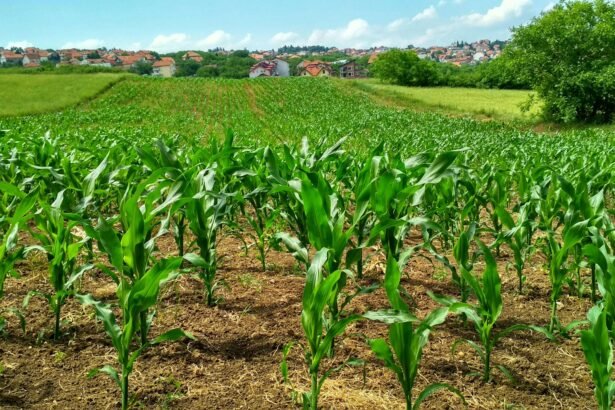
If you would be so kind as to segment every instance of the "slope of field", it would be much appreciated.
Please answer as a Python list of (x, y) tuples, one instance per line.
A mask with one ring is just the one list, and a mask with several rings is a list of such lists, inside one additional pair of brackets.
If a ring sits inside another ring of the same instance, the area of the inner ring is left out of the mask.
[[(470, 147), (491, 156), (506, 156), (516, 147), (509, 145), (503, 152), (491, 145), (507, 139), (522, 140), (521, 146), (527, 148), (538, 145), (556, 149), (545, 139), (536, 140), (536, 133), (515, 128), (496, 121), (482, 122), (466, 118), (453, 118), (433, 113), (418, 112), (397, 107), (386, 107), (373, 101), (370, 95), (349, 89), (343, 81), (300, 78), (252, 80), (160, 79), (131, 78), (114, 86), (111, 91), (85, 105), (58, 113), (22, 117), (0, 118), (0, 129), (25, 128), (34, 133), (43, 134), (48, 130), (54, 135), (79, 134), (81, 138), (91, 136), (101, 136), (104, 145), (115, 139), (141, 139), (167, 138), (177, 135), (184, 139), (221, 137), (231, 129), (242, 142), (254, 144), (289, 142), (300, 142), (304, 136), (313, 141), (324, 139), (336, 140), (342, 137), (350, 137), (347, 149), (365, 151), (382, 141), (404, 156), (421, 151)], [(594, 147), (596, 141), (610, 140), (614, 134), (607, 130), (589, 128), (567, 131), (552, 135), (559, 140), (570, 139), (570, 143)], [(493, 140), (484, 136), (498, 134), (498, 140)]]
[(524, 122), (535, 121), (540, 111), (539, 104), (533, 105), (529, 112), (523, 112), (521, 108), (528, 100), (533, 93), (529, 91), (439, 87), (407, 87), (385, 84), (372, 80), (361, 80), (347, 83), (349, 87), (366, 92), (381, 102), (400, 105), (419, 111), (439, 112), (444, 114), (463, 115), (480, 118), (490, 118), (505, 121), (515, 120)]
[(39, 74), (35, 75), (13, 74), (1, 74), (0, 79), (0, 116), (5, 116), (33, 114), (60, 110), (95, 96), (108, 87), (125, 76), (115, 74), (98, 74), (84, 75), (78, 74), (56, 75)]
[[(470, 226), (469, 219), (480, 225), (476, 235), (489, 245), (493, 242), (494, 223), (488, 215), (495, 203), (517, 216), (520, 203), (529, 204), (535, 220), (561, 221), (579, 217), (570, 192), (577, 189), (583, 204), (599, 202), (593, 194), (604, 192), (604, 209), (613, 212), (615, 134), (591, 129), (543, 135), (494, 121), (483, 122), (383, 106), (364, 93), (351, 90), (341, 81), (299, 78), (234, 81), (229, 80), (129, 78), (90, 102), (55, 113), (0, 118), (0, 150), (0, 181), (40, 192), (41, 201), (53, 202), (61, 192), (68, 209), (78, 208), (87, 200), (90, 208), (85, 217), (94, 224), (107, 217), (114, 228), (126, 221), (113, 220), (129, 186), (146, 181), (148, 186), (208, 169), (217, 169), (215, 190), (230, 177), (243, 198), (257, 193), (272, 180), (269, 165), (249, 148), (271, 147), (285, 167), (285, 187), (275, 186), (278, 193), (286, 193), (305, 172), (296, 163), (313, 164), (334, 141), (347, 137), (341, 148), (349, 154), (312, 172), (333, 180), (331, 189), (350, 196), (325, 200), (356, 210), (352, 195), (361, 168), (374, 160), (369, 153), (381, 144), (388, 155), (385, 187), (397, 183), (397, 174), (413, 189), (431, 159), (445, 151), (457, 150), (455, 161), (442, 179), (423, 191), (421, 202), (399, 219), (427, 215), (451, 232)], [(283, 382), (279, 368), (285, 344), (296, 343), (287, 360), (292, 388), (305, 393), (310, 385), (301, 318), (304, 269), (285, 250), (271, 250), (264, 271), (261, 267), (254, 244), (251, 228), (243, 223), (243, 214), (235, 230), (223, 230), (217, 252), (220, 303), (208, 308), (203, 299), (203, 282), (196, 275), (184, 274), (162, 291), (151, 333), (153, 337), (178, 326), (193, 333), (197, 340), (159, 345), (147, 350), (137, 362), (129, 384), (133, 408), (222, 409), (298, 409), (291, 387)], [(34, 296), (25, 310), (26, 328), (24, 333), (9, 309), (20, 306), (33, 289), (49, 294), (49, 259), (36, 249), (15, 267), (22, 278), (8, 278), (0, 309), (8, 318), (6, 333), (0, 341), (0, 408), (117, 408), (118, 388), (109, 377), (87, 378), (92, 369), (116, 363), (116, 353), (103, 328), (88, 309), (71, 298), (63, 309), (62, 336), (52, 343), (53, 318), (46, 299)], [(537, 332), (519, 331), (502, 338), (493, 351), (493, 364), (506, 366), (512, 378), (494, 368), (493, 381), (484, 384), (476, 374), (483, 366), (471, 346), (450, 349), (461, 338), (479, 341), (471, 325), (452, 315), (432, 332), (421, 363), (415, 393), (431, 383), (445, 382), (461, 390), (471, 409), (593, 408), (593, 383), (576, 334), (552, 344)], [(406, 407), (398, 380), (371, 352), (365, 340), (387, 337), (386, 325), (361, 320), (336, 340), (336, 356), (325, 365), (339, 368), (322, 387), (320, 407), (340, 409), (401, 409)], [(550, 283), (545, 254), (539, 250), (528, 256), (523, 292), (519, 292), (512, 251), (505, 243), (496, 255), (504, 308), (495, 330), (518, 324), (548, 325), (550, 318)], [(437, 305), (426, 291), (460, 297), (447, 266), (425, 249), (417, 249), (403, 273), (401, 283), (413, 313), (422, 318)], [(591, 275), (586, 267), (579, 272), (579, 289), (570, 274), (555, 307), (560, 321), (565, 325), (584, 318), (591, 304), (589, 297)], [(117, 285), (104, 273), (110, 266), (98, 242), (92, 249), (97, 266), (75, 282), (79, 291), (109, 304), (117, 305)], [(366, 249), (365, 278), (348, 280), (348, 293), (383, 282), (386, 254), (379, 241)], [(380, 289), (371, 294), (361, 294), (348, 305), (348, 312), (361, 313), (390, 307), (385, 290)], [(155, 239), (154, 259), (179, 255), (173, 235), (175, 220), (165, 233)], [(442, 392), (424, 401), (422, 409), (463, 409), (458, 397)], [(263, 209), (284, 210), (289, 197), (271, 194)], [(231, 131), (237, 136), (234, 147), (211, 148), (212, 143)], [(406, 238), (405, 246), (422, 246), (424, 232), (415, 227)], [(34, 230), (23, 229), (19, 235), (20, 245), (35, 245)], [(267, 234), (291, 231), (282, 218), (276, 219)], [(454, 264), (453, 250), (439, 238), (434, 245)], [(235, 178), (261, 177), (255, 189), (236, 182)], [(159, 154), (156, 142), (162, 138), (175, 155)], [(185, 234), (187, 252), (198, 252), (190, 232)], [(345, 359), (364, 359), (363, 367), (343, 367)], [(405, 192), (395, 200), (402, 207), (416, 197)], [(299, 145), (305, 136), (309, 146), (283, 151), (280, 144)], [(0, 206), (7, 209), (14, 205), (10, 195), (0, 196)], [(481, 258), (472, 273), (482, 274), (484, 266)], [(188, 194), (183, 199), (189, 202), (205, 196)], [(173, 167), (174, 161), (185, 165), (186, 173)], [(164, 198), (147, 195), (157, 205)], [(404, 159), (423, 152), (407, 164)], [(161, 169), (153, 170), (160, 156)]]

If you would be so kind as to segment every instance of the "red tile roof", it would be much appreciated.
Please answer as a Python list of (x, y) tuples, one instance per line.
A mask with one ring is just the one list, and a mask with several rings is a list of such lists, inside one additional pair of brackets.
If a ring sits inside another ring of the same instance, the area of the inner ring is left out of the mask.
[(142, 59), (144, 57), (136, 55), (132, 55), (130, 56), (121, 56), (117, 57), (120, 59), (122, 65), (132, 65), (136, 63)]
[(175, 60), (171, 57), (161, 57), (163, 58), (159, 61), (156, 61), (153, 65), (153, 67), (164, 67), (171, 66), (175, 64)]

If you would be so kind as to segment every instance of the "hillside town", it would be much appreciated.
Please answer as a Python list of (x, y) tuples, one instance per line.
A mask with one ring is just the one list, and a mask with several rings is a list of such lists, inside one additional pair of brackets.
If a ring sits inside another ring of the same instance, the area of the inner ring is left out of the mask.
[[(191, 50), (175, 55), (170, 54), (162, 55), (149, 50), (132, 51), (115, 48), (110, 49), (104, 48), (89, 50), (67, 49), (42, 49), (34, 47), (5, 49), (0, 46), (0, 67), (21, 67), (28, 69), (43, 67), (79, 66), (86, 67), (98, 67), (131, 71), (141, 66), (146, 70), (138, 73), (161, 77), (173, 77), (178, 73), (178, 66), (183, 64), (204, 65), (204, 52)], [(265, 77), (309, 76), (338, 76), (342, 78), (358, 78), (367, 76), (369, 66), (382, 54), (393, 48), (383, 46), (365, 49), (326, 47), (302, 47), (286, 46), (277, 50), (257, 50), (246, 53), (253, 63), (245, 75), (250, 78)], [(472, 43), (456, 42), (446, 47), (434, 46), (427, 48), (409, 46), (404, 50), (412, 50), (422, 59), (459, 66), (480, 64), (499, 57), (508, 42), (484, 39)], [(222, 57), (231, 56), (238, 52), (231, 50), (217, 49), (208, 51)], [(216, 64), (206, 64), (205, 68), (216, 69)]]

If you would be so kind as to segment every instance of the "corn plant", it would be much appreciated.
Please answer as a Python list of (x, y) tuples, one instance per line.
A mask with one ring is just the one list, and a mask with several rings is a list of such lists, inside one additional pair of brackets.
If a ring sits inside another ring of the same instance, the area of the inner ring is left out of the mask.
[(42, 252), (47, 258), (49, 266), (49, 280), (53, 293), (45, 293), (37, 291), (30, 291), (23, 302), (24, 308), (28, 305), (30, 298), (35, 295), (40, 296), (47, 300), (54, 315), (55, 321), (53, 336), (56, 340), (60, 337), (61, 311), (67, 299), (73, 296), (75, 292), (75, 285), (85, 272), (93, 268), (91, 264), (78, 265), (78, 260), (82, 249), (89, 240), (87, 236), (79, 238), (74, 232), (80, 224), (79, 220), (70, 220), (62, 210), (62, 204), (64, 197), (64, 191), (61, 191), (53, 204), (41, 203), (41, 210), (34, 215), (36, 229), (29, 230), (40, 245), (28, 247), (27, 251), (37, 250)]
[(241, 161), (251, 165), (250, 170), (241, 171), (240, 175), (243, 194), (239, 200), (240, 211), (252, 229), (247, 235), (252, 237), (258, 252), (257, 258), (259, 259), (263, 271), (267, 269), (266, 257), (269, 250), (269, 244), (272, 236), (271, 233), (281, 211), (272, 207), (270, 200), (272, 187), (267, 179), (267, 169), (264, 158), (266, 148), (252, 151), (245, 150)]
[(582, 221), (570, 226), (566, 226), (562, 234), (563, 243), (560, 243), (556, 238), (554, 232), (549, 231), (545, 240), (541, 246), (547, 259), (551, 289), (550, 294), (551, 313), (549, 326), (548, 328), (549, 332), (554, 332), (557, 324), (560, 330), (567, 330), (567, 327), (562, 327), (557, 318), (557, 303), (562, 293), (565, 281), (572, 269), (568, 259), (571, 250), (587, 236), (587, 229), (588, 221)]
[(335, 338), (343, 333), (349, 324), (360, 319), (360, 316), (353, 315), (340, 319), (332, 319), (329, 326), (325, 327), (325, 310), (329, 301), (336, 296), (337, 288), (342, 277), (342, 271), (331, 272), (325, 277), (323, 271), (329, 255), (329, 250), (325, 248), (318, 251), (312, 260), (306, 276), (306, 282), (303, 295), (301, 323), (308, 345), (305, 358), (308, 365), (311, 379), (311, 391), (303, 394), (303, 407), (307, 409), (316, 410), (318, 406), (318, 396), (325, 381), (334, 369), (329, 369), (321, 373), (321, 363), (325, 356), (329, 355)]
[[(338, 178), (346, 184), (347, 190), (352, 193), (352, 197), (348, 202), (353, 204), (355, 207), (347, 207), (348, 219), (351, 220), (355, 231), (356, 243), (354, 247), (350, 250), (351, 254), (350, 259), (356, 259), (356, 266), (357, 276), (360, 280), (363, 276), (364, 257), (363, 252), (364, 242), (369, 236), (375, 222), (375, 217), (370, 205), (370, 196), (373, 182), (376, 178), (380, 170), (380, 164), (382, 160), (383, 143), (370, 153), (371, 160), (366, 163), (359, 161), (352, 162), (344, 167), (342, 171), (346, 176), (346, 178)], [(349, 177), (348, 175), (354, 175), (354, 178)]]
[[(462, 314), (473, 323), (480, 340), (480, 345), (469, 339), (461, 339), (453, 344), (453, 350), (461, 343), (466, 343), (476, 351), (480, 358), (483, 365), (482, 381), (486, 383), (491, 381), (491, 370), (492, 366), (491, 355), (499, 340), (514, 331), (525, 330), (536, 330), (546, 335), (551, 336), (543, 328), (521, 324), (516, 324), (495, 333), (494, 328), (503, 310), (503, 303), (501, 293), (501, 281), (497, 270), (497, 266), (489, 248), (479, 241), (478, 243), (486, 265), (480, 283), (469, 270), (462, 269), (461, 273), (476, 297), (477, 301), (475, 305), (458, 301), (452, 298), (438, 297), (431, 294), (434, 299), (449, 307), (451, 312)], [(507, 377), (511, 377), (509, 371), (504, 367), (498, 364), (497, 368), (503, 372)]]
[[(180, 329), (172, 329), (136, 347), (133, 341), (139, 331), (144, 316), (156, 305), (161, 287), (174, 278), (181, 263), (181, 258), (176, 258), (159, 261), (149, 269), (141, 276), (133, 280), (123, 274), (124, 265), (120, 258), (122, 254), (122, 245), (114, 240), (113, 247), (113, 253), (117, 256), (117, 260), (113, 261), (119, 274), (118, 301), (122, 313), (121, 324), (118, 324), (115, 315), (110, 307), (96, 300), (90, 295), (77, 295), (77, 299), (85, 306), (92, 307), (96, 316), (103, 324), (106, 332), (116, 352), (119, 370), (108, 365), (90, 372), (91, 377), (101, 372), (109, 375), (121, 390), (121, 405), (123, 410), (129, 408), (129, 377), (136, 361), (146, 349), (161, 343), (169, 341), (175, 341), (185, 337), (195, 339), (192, 335)], [(142, 338), (148, 334), (141, 334)]]
[(499, 235), (497, 239), (498, 243), (505, 242), (512, 251), (514, 260), (513, 265), (518, 278), (518, 289), (519, 293), (523, 293), (523, 285), (526, 279), (523, 273), (526, 263), (536, 249), (532, 243), (533, 225), (533, 221), (528, 218), (529, 207), (527, 203), (520, 208), (516, 224), (511, 214), (507, 210), (500, 206), (496, 206), (495, 211), (503, 226), (507, 231)]
[(592, 244), (586, 244), (583, 248), (583, 255), (587, 258), (591, 265), (595, 267), (595, 273), (597, 280), (597, 286), (602, 297), (601, 305), (602, 307), (602, 313), (605, 317), (607, 327), (611, 338), (615, 340), (615, 258), (609, 249), (607, 244), (600, 235), (594, 235)]
[(340, 140), (322, 152), (318, 149), (314, 151), (310, 151), (307, 139), (303, 138), (300, 151), (286, 145), (282, 146), (282, 156), (278, 156), (273, 150), (267, 148), (264, 153), (264, 157), (269, 173), (268, 178), (272, 186), (271, 194), (276, 208), (280, 210), (280, 216), (284, 219), (294, 235), (301, 242), (301, 248), (309, 249), (310, 242), (308, 232), (308, 224), (301, 195), (301, 182), (305, 173), (326, 173), (325, 168), (333, 161), (340, 157), (343, 152), (340, 148), (346, 138)]
[[(507, 187), (510, 185), (506, 178), (506, 176), (502, 171), (489, 169), (489, 171), (483, 170), (485, 174), (489, 175), (486, 185), (486, 200), (492, 207), (484, 207), (490, 214), (494, 235), (497, 237), (501, 235), (503, 226), (503, 222), (500, 217), (501, 213), (497, 209), (506, 209), (509, 200)], [(496, 242), (495, 246), (497, 255), (500, 256), (500, 243)]]
[(192, 177), (190, 194), (193, 195), (186, 204), (189, 227), (195, 237), (194, 241), (198, 247), (198, 254), (190, 253), (184, 255), (184, 259), (197, 267), (198, 274), (204, 285), (204, 293), (208, 306), (214, 306), (217, 302), (215, 293), (220, 284), (216, 279), (218, 258), (216, 250), (220, 236), (220, 231), (228, 220), (232, 211), (231, 196), (225, 192), (225, 187), (220, 188), (216, 183), (216, 170), (212, 168), (207, 168), (198, 172)]
[[(155, 189), (144, 195), (146, 184), (140, 184), (133, 192), (127, 191), (120, 206), (119, 220), (121, 227), (121, 231), (117, 231), (114, 227), (116, 219), (107, 220), (101, 217), (95, 227), (84, 225), (89, 236), (96, 239), (101, 250), (106, 253), (112, 266), (116, 271), (98, 263), (97, 267), (105, 273), (120, 287), (134, 284), (152, 267), (152, 255), (156, 246), (156, 239), (165, 233), (163, 227), (167, 224), (161, 222), (158, 217), (170, 203), (166, 202), (157, 206), (156, 201), (161, 195), (159, 190)], [(146, 309), (139, 312), (139, 321), (135, 320), (134, 325), (138, 327), (141, 345), (146, 345), (147, 337), (154, 315)], [(159, 227), (158, 231), (154, 235), (155, 227)]]
[[(327, 319), (326, 310), (330, 300), (338, 294), (336, 288), (342, 277), (342, 271), (331, 272), (324, 276), (325, 266), (332, 252), (325, 248), (316, 252), (308, 268), (302, 300), (302, 307), (301, 324), (307, 343), (305, 350), (305, 359), (309, 369), (311, 384), (310, 392), (303, 393), (303, 408), (313, 410), (318, 409), (318, 398), (324, 383), (331, 373), (339, 370), (346, 365), (351, 365), (358, 362), (353, 359), (346, 360), (343, 365), (327, 369), (323, 372), (321, 367), (324, 359), (332, 356), (334, 340), (343, 333), (349, 324), (365, 318), (386, 323), (402, 323), (413, 319), (407, 312), (392, 311), (394, 310), (368, 312), (362, 315), (355, 314), (344, 317)], [(287, 379), (287, 367), (286, 358), (290, 351), (292, 345), (288, 345), (284, 350), (283, 360), (281, 367), (284, 378)]]
[(416, 225), (424, 225), (428, 222), (426, 218), (411, 216), (413, 209), (420, 204), (427, 186), (433, 184), (437, 184), (450, 174), (452, 164), (460, 151), (450, 151), (439, 155), (429, 164), (422, 155), (402, 161), (398, 158), (392, 160), (388, 167), (379, 174), (372, 184), (370, 200), (371, 206), (377, 218), (377, 222), (372, 229), (367, 243), (373, 244), (379, 238), (387, 255), (399, 259), (409, 229)]
[[(166, 194), (167, 201), (171, 200), (173, 203), (170, 213), (172, 224), (172, 233), (178, 249), (179, 256), (183, 257), (185, 250), (185, 234), (187, 227), (187, 222), (185, 204), (184, 193), (188, 188), (188, 180), (189, 172), (186, 172), (186, 168), (169, 146), (168, 146), (161, 140), (156, 140), (156, 146), (158, 149), (157, 153), (150, 147), (136, 147), (136, 150), (142, 162), (154, 173), (163, 171), (166, 182), (170, 182), (172, 186)], [(178, 200), (176, 194), (182, 195), (182, 200)]]
[[(0, 182), (0, 187), (7, 196), (14, 195), (15, 199), (14, 205), (10, 214), (2, 215), (3, 220), (8, 223), (8, 228), (5, 232), (1, 232), (0, 253), (0, 300), (4, 294), (4, 286), (7, 276), (18, 277), (18, 273), (15, 269), (15, 264), (24, 258), (26, 253), (26, 248), (23, 246), (18, 246), (18, 236), (21, 226), (25, 225), (31, 217), (30, 212), (37, 200), (37, 193), (34, 191), (25, 196), (18, 188), (11, 184)], [(0, 331), (5, 327), (5, 319), (0, 316)], [(20, 315), (16, 310), (12, 311)]]
[(599, 306), (594, 306), (588, 313), (588, 319), (590, 323), (590, 329), (581, 331), (581, 345), (587, 362), (591, 371), (593, 381), (595, 386), (594, 393), (599, 410), (608, 410), (612, 408), (615, 391), (615, 381), (612, 380), (613, 369), (613, 354), (612, 343), (607, 326), (606, 311)]
[[(421, 403), (430, 395), (439, 390), (446, 389), (457, 395), (465, 402), (459, 390), (450, 385), (441, 383), (430, 384), (414, 398), (413, 390), (424, 347), (428, 343), (429, 335), (433, 328), (443, 323), (448, 315), (448, 308), (444, 307), (436, 309), (428, 314), (426, 318), (420, 320), (410, 314), (410, 309), (401, 297), (400, 290), (401, 271), (400, 264), (396, 259), (390, 256), (387, 260), (387, 266), (384, 285), (390, 305), (393, 309), (410, 317), (407, 321), (389, 324), (388, 341), (384, 339), (374, 339), (369, 341), (370, 346), (376, 357), (383, 361), (386, 367), (395, 373), (401, 385), (408, 410), (418, 409)], [(401, 262), (401, 266), (405, 265), (404, 256)]]

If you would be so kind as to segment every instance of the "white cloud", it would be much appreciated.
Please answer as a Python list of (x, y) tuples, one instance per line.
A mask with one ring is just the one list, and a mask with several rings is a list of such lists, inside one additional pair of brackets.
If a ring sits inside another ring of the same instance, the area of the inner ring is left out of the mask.
[(437, 17), (437, 13), (436, 9), (433, 5), (428, 8), (422, 11), (413, 17), (411, 21), (414, 22), (433, 19)]
[(458, 20), (467, 25), (486, 27), (502, 23), (514, 17), (519, 17), (523, 15), (527, 6), (531, 5), (531, 0), (502, 0), (500, 5), (490, 9), (485, 14), (475, 13), (459, 17)]
[(104, 46), (105, 42), (99, 39), (87, 39), (80, 41), (72, 42), (70, 41), (64, 44), (61, 48), (64, 49), (69, 49), (73, 48), (80, 49), (96, 49)]
[(251, 33), (248, 33), (243, 37), (237, 40), (234, 36), (222, 30), (216, 30), (207, 36), (197, 40), (185, 33), (175, 33), (168, 35), (159, 35), (154, 38), (148, 48), (159, 52), (169, 52), (181, 50), (194, 49), (206, 50), (220, 47), (228, 49), (242, 49), (247, 47), (251, 44), (253, 37)]
[(155, 51), (162, 52), (167, 52), (180, 50), (186, 46), (190, 38), (187, 34), (183, 33), (174, 33), (169, 35), (165, 35), (161, 34), (155, 37), (152, 42), (148, 48)]
[(212, 48), (221, 47), (225, 47), (230, 44), (232, 37), (230, 34), (222, 30), (217, 30), (212, 33), (206, 37), (198, 41), (196, 44), (198, 47), (211, 49)]
[(251, 44), (252, 40), (252, 35), (251, 33), (247, 33), (237, 44), (237, 48), (244, 48), (248, 47)]
[(299, 39), (299, 35), (297, 33), (293, 32), (280, 32), (276, 34), (271, 38), (270, 42), (275, 46), (279, 46), (286, 45), (290, 43)]
[(367, 21), (363, 19), (356, 19), (349, 22), (345, 27), (334, 29), (321, 30), (319, 29), (313, 31), (309, 37), (307, 43), (311, 45), (331, 45), (335, 44), (342, 47), (363, 47), (369, 39), (370, 35), (370, 27)]
[(8, 49), (13, 48), (11, 47), (24, 48), (31, 47), (35, 46), (31, 42), (24, 40), (21, 41), (11, 41), (6, 44), (5, 48)]
[(388, 31), (396, 31), (400, 29), (408, 23), (408, 19), (402, 18), (400, 18), (390, 23), (387, 27)]
[(449, 37), (454, 30), (452, 25), (442, 25), (428, 28), (423, 34), (415, 37), (410, 40), (410, 44), (411, 43), (417, 46), (423, 46), (425, 47), (437, 45), (444, 45), (447, 41), (446, 37)]

